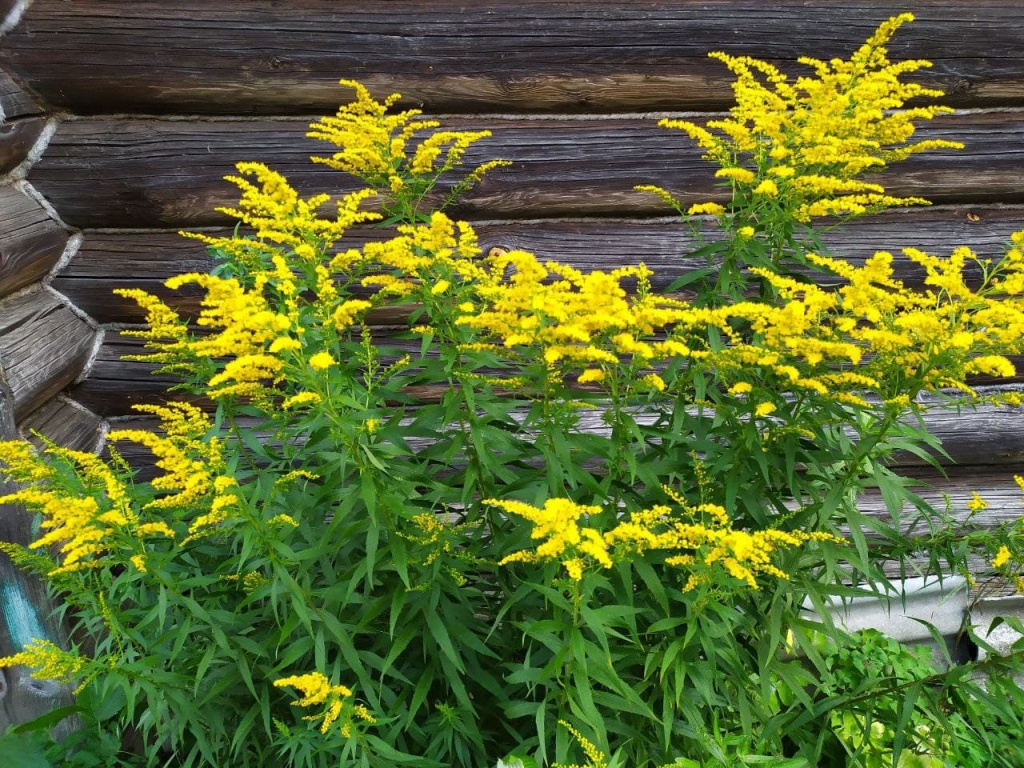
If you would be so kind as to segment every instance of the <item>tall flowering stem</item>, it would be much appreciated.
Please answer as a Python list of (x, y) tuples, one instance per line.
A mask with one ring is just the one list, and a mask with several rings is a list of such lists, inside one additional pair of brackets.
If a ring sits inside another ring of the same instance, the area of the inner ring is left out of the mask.
[[(915, 285), (897, 279), (896, 255), (880, 251), (859, 266), (817, 247), (814, 222), (924, 201), (892, 196), (866, 175), (919, 151), (953, 149), (953, 141), (912, 141), (916, 124), (949, 110), (903, 103), (938, 93), (900, 80), (926, 62), (891, 63), (884, 47), (909, 14), (885, 22), (849, 60), (802, 60), (812, 74), (794, 79), (756, 58), (712, 54), (735, 73), (737, 104), (728, 118), (707, 124), (667, 121), (695, 138), (730, 195), (686, 210), (666, 191), (648, 187), (686, 215), (716, 217), (726, 238), (703, 249), (718, 272), (691, 300), (655, 292), (652, 271), (642, 264), (588, 272), (520, 250), (482, 249), (473, 227), (441, 210), (498, 164), (471, 160), (486, 131), (451, 131), (348, 80), (355, 99), (309, 129), (331, 147), (312, 161), (358, 179), (365, 188), (343, 195), (301, 195), (282, 174), (258, 162), (237, 165), (238, 204), (221, 210), (240, 224), (233, 235), (193, 234), (219, 261), (212, 273), (176, 275), (166, 288), (202, 291), (199, 314), (187, 319), (166, 301), (129, 286), (120, 292), (146, 311), (143, 359), (180, 378), (184, 399), (140, 407), (154, 431), (120, 425), (108, 435), (109, 460), (43, 443), (0, 443), (0, 473), (20, 486), (0, 499), (38, 513), (40, 537), (32, 547), (0, 546), (21, 567), (44, 574), (64, 597), (77, 646), (67, 651), (36, 641), (0, 660), (76, 685), (96, 743), (71, 756), (115, 765), (125, 757), (120, 734), (141, 734), (140, 764), (315, 767), (346, 765), (475, 768), (486, 765), (609, 766), (838, 765), (867, 753), (901, 765), (895, 734), (914, 724), (908, 748), (946, 764), (976, 766), (1024, 704), (995, 674), (981, 687), (958, 670), (953, 694), (939, 673), (843, 676), (834, 662), (863, 644), (821, 617), (836, 600), (898, 592), (887, 573), (921, 567), (920, 552), (979, 579), (996, 574), (1022, 585), (1024, 538), (1020, 521), (993, 532), (975, 524), (989, 503), (977, 493), (963, 509), (935, 509), (914, 492), (893, 457), (909, 451), (930, 462), (942, 445), (922, 427), (925, 407), (1023, 404), (1019, 394), (977, 392), (974, 376), (1015, 377), (1011, 356), (1024, 354), (1024, 232), (1014, 234), (1004, 258), (988, 260), (963, 247), (942, 255), (909, 248), (901, 256), (920, 274)], [(135, 472), (121, 456), (140, 448), (152, 455), (148, 473)], [(862, 500), (873, 492), (887, 508), (869, 515)], [(1015, 657), (973, 670), (1021, 667)]]
[[(750, 57), (714, 52), (709, 55), (723, 63), (737, 76), (733, 84), (736, 102), (728, 118), (701, 125), (685, 120), (663, 119), (660, 126), (685, 131), (705, 152), (705, 158), (719, 167), (714, 175), (729, 186), (731, 203), (707, 202), (689, 207), (688, 215), (709, 214), (717, 219), (730, 242), (723, 255), (717, 290), (733, 300), (742, 294), (745, 283), (742, 267), (751, 263), (775, 270), (788, 268), (786, 260), (804, 264), (800, 238), (814, 237), (805, 225), (824, 216), (848, 218), (899, 206), (929, 204), (923, 197), (892, 197), (880, 183), (861, 178), (919, 152), (964, 148), (961, 142), (938, 139), (911, 141), (918, 122), (954, 111), (946, 106), (903, 107), (910, 100), (944, 95), (941, 91), (902, 81), (901, 77), (932, 65), (926, 60), (889, 61), (886, 45), (900, 26), (913, 20), (913, 14), (904, 13), (885, 21), (848, 60), (822, 61), (804, 56), (797, 60), (815, 73), (792, 79), (769, 63)], [(644, 187), (672, 201), (671, 194), (655, 187)], [(766, 256), (753, 259), (761, 246)]]

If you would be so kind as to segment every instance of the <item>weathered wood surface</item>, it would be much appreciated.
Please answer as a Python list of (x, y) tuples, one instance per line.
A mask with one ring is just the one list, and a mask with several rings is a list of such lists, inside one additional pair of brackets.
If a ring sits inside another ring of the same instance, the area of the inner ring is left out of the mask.
[(15, 187), (0, 187), (0, 298), (43, 278), (61, 258), (70, 234), (53, 220), (42, 206)]
[[(309, 120), (193, 121), (106, 119), (79, 119), (62, 124), (27, 177), (70, 225), (78, 227), (192, 227), (222, 224), (228, 220), (214, 209), (237, 201), (237, 187), (223, 180), (238, 161), (257, 159), (285, 174), (302, 193), (352, 191), (354, 180), (308, 160), (310, 154), (331, 155), (332, 146), (304, 136)], [(507, 119), (483, 116), (446, 121), (452, 129), (489, 129), (494, 136), (469, 148), (467, 163), (503, 157), (514, 164), (490, 173), (461, 203), (457, 213), (473, 218), (522, 218), (568, 216), (650, 216), (670, 212), (654, 195), (634, 190), (636, 184), (656, 184), (671, 190), (686, 204), (723, 196), (713, 177), (714, 169), (683, 132), (659, 128), (656, 119), (635, 116), (578, 119), (550, 118)], [(878, 176), (892, 194), (925, 196), (936, 203), (949, 201), (964, 204), (1024, 202), (1024, 110), (947, 115), (920, 129), (919, 137), (962, 140), (968, 147), (962, 151), (943, 150), (916, 156)]]
[(77, 450), (95, 452), (101, 447), (104, 431), (104, 421), (74, 401), (64, 397), (54, 397), (21, 419), (18, 426), (20, 436), (41, 445), (40, 436), (59, 445)]
[[(894, 462), (892, 466), (911, 480), (913, 491), (941, 511), (946, 508), (945, 496), (949, 496), (950, 508), (961, 522), (971, 517), (971, 524), (981, 528), (991, 528), (1024, 516), (1024, 494), (1013, 478), (1014, 474), (1024, 473), (1024, 464), (1019, 453), (1012, 456), (1007, 453), (999, 455), (992, 451), (967, 457), (968, 461), (954, 466), (948, 464), (940, 470), (924, 464), (918, 459), (904, 456), (907, 460)], [(992, 428), (995, 439), (1009, 439), (1008, 445), (1019, 451), (1024, 445), (1024, 411), (1018, 408), (996, 408), (984, 406), (967, 418), (977, 418), (977, 426), (982, 429)], [(125, 440), (117, 444), (118, 450), (131, 464), (143, 468), (144, 477), (153, 477), (152, 456), (148, 448)], [(945, 438), (952, 434), (959, 434), (954, 414), (936, 409), (929, 410), (925, 420), (937, 436)], [(159, 432), (158, 421), (153, 417), (136, 414), (116, 420), (115, 429), (140, 429)], [(877, 517), (888, 517), (884, 502), (877, 491), (868, 490), (861, 498), (860, 507), (865, 513)], [(599, 411), (581, 414), (580, 429), (587, 432), (607, 432), (607, 427)], [(967, 506), (976, 491), (988, 502), (989, 507), (971, 516)], [(905, 529), (925, 533), (915, 528), (915, 516), (908, 506), (901, 521)], [(408, 444), (415, 450), (426, 443), (413, 437)], [(638, 421), (650, 423), (650, 419), (640, 416)]]
[(104, 112), (292, 114), (305, 108), (332, 109), (339, 102), (337, 79), (358, 78), (382, 95), (397, 89), (433, 110), (541, 111), (580, 112), (723, 107), (731, 101), (730, 78), (724, 66), (706, 58), (710, 50), (722, 50), (790, 63), (800, 54), (826, 58), (849, 55), (881, 21), (900, 10), (915, 11), (918, 21), (901, 31), (891, 47), (895, 58), (930, 58), (936, 63), (920, 80), (948, 90), (952, 102), (966, 106), (1024, 104), (1024, 7), (1001, 0), (906, 0), (897, 6), (883, 0), (854, 0), (842, 4), (791, 0), (561, 0), (502, 1), (418, 0), (385, 3), (255, 0), (175, 0), (137, 0), (129, 4), (112, 0), (35, 0), (20, 24), (3, 42), (0, 63), (18, 76), (52, 108), (83, 114)]
[(0, 124), (0, 174), (7, 174), (23, 162), (41, 134), (46, 123), (45, 118), (35, 117)]
[(168, 393), (167, 388), (179, 381), (172, 377), (152, 374), (154, 366), (148, 363), (123, 360), (123, 356), (144, 353), (142, 341), (109, 329), (104, 335), (103, 342), (91, 364), (88, 376), (69, 390), (69, 395), (87, 409), (105, 418), (132, 414), (132, 405), (165, 401), (169, 399), (181, 399), (181, 393)]
[[(0, 553), (0, 655), (5, 656), (20, 652), (29, 641), (36, 638), (61, 643), (65, 636), (61, 626), (52, 618), (53, 604), (49, 599), (45, 584), (37, 577), (24, 573), (14, 566), (6, 554)], [(30, 676), (31, 670), (23, 665), (0, 670), (0, 733), (9, 724), (26, 722), (42, 715), (55, 707), (72, 705), (74, 701), (70, 685), (47, 680), (37, 680)], [(0, 505), (0, 540), (26, 545), (32, 542), (33, 518), (22, 506)], [(0, 439), (13, 439), (17, 437), (14, 420), (16, 403), (5, 383), (0, 378)], [(0, 495), (16, 490), (10, 483), (0, 482)], [(73, 725), (65, 720), (54, 733), (60, 735)]]
[(0, 361), (13, 397), (15, 418), (21, 419), (74, 381), (81, 372), (92, 353), (96, 330), (47, 290), (39, 290), (11, 298), (0, 304)]
[[(39, 114), (42, 110), (6, 72), (0, 69), (0, 121), (14, 119), (20, 117)], [(0, 43), (0, 49), (5, 43), (6, 37)]]
[[(207, 271), (215, 264), (202, 243), (184, 238), (174, 231), (85, 231), (82, 246), (50, 284), (100, 323), (142, 323), (145, 317), (135, 302), (113, 295), (114, 287), (142, 287), (192, 317), (197, 313), (202, 292), (191, 285), (174, 292), (163, 287), (163, 281), (176, 274)], [(475, 226), (483, 252), (496, 248), (529, 250), (544, 260), (555, 259), (581, 269), (610, 269), (643, 262), (655, 272), (651, 283), (660, 290), (687, 272), (704, 265), (704, 260), (685, 255), (696, 246), (690, 231), (675, 218), (640, 220), (594, 219), (481, 222)], [(823, 236), (829, 249), (857, 264), (880, 249), (899, 254), (902, 247), (913, 247), (944, 256), (956, 245), (969, 245), (981, 258), (997, 258), (1003, 254), (1011, 233), (1024, 228), (1024, 206), (945, 206), (932, 208), (896, 211), (852, 222)], [(367, 240), (387, 237), (383, 230), (361, 227), (348, 232), (343, 247), (361, 247)], [(912, 285), (920, 275), (907, 258), (896, 258), (897, 276)], [(212, 236), (228, 236), (229, 229), (206, 230)], [(714, 239), (714, 229), (708, 228), (707, 237)]]
[[(154, 366), (149, 363), (122, 359), (127, 355), (145, 354), (142, 341), (115, 331), (108, 331), (91, 367), (89, 376), (71, 389), (71, 396), (86, 408), (105, 418), (120, 418), (133, 414), (132, 405), (165, 402), (169, 399), (188, 399), (200, 405), (210, 405), (204, 401), (187, 398), (180, 392), (168, 392), (168, 387), (178, 382), (174, 377), (153, 374)], [(1002, 465), (1024, 463), (1024, 410), (1015, 407), (984, 404), (961, 412), (935, 407), (928, 410), (926, 421), (929, 431), (943, 441), (944, 448), (954, 463), (965, 465)], [(387, 329), (381, 329), (381, 340), (391, 346), (414, 353), (419, 347), (418, 340), (400, 340), (386, 337)], [(901, 465), (913, 466), (925, 464), (921, 458), (907, 455), (899, 458)], [(1015, 359), (1020, 374), (1012, 382), (1024, 382), (1024, 360)], [(424, 399), (440, 397), (441, 387), (436, 390), (422, 390)], [(1014, 386), (1005, 380), (999, 386)], [(940, 463), (949, 463), (947, 459), (939, 457)]]

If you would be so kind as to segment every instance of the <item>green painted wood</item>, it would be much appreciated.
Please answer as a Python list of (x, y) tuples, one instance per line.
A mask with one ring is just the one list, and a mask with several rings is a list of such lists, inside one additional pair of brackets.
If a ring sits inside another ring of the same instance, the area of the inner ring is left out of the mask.
[[(22, 573), (15, 567), (6, 554), (0, 553), (0, 655), (7, 656), (21, 651), (30, 640), (38, 638), (61, 644), (66, 638), (62, 628), (52, 617), (54, 607), (47, 594), (46, 586), (39, 578)], [(0, 670), (0, 732), (7, 725), (27, 722), (57, 707), (70, 705), (74, 702), (70, 685), (32, 678), (30, 669), (22, 665)], [(0, 540), (26, 545), (33, 541), (33, 517), (20, 506), (0, 504)], [(15, 439), (17, 435), (14, 419), (16, 408), (14, 397), (4, 381), (0, 378), (0, 439)], [(59, 735), (66, 732), (74, 724), (65, 720), (55, 732)], [(0, 493), (8, 493), (15, 488), (9, 483), (0, 482)]]

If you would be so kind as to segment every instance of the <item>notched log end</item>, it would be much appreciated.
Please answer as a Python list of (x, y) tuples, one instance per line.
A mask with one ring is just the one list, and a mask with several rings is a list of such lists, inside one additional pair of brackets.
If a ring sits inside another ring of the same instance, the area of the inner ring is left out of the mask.
[(89, 452), (97, 452), (102, 442), (106, 427), (105, 421), (73, 400), (61, 396), (50, 400), (21, 420), (19, 427), (20, 436), (37, 444), (42, 445), (42, 438), (71, 449)]
[(41, 114), (43, 110), (5, 71), (0, 70), (0, 123), (20, 117)]

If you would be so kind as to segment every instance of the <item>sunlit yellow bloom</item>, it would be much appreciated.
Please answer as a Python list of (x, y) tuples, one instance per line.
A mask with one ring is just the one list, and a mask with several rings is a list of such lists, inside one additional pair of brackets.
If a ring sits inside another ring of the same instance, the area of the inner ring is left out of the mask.
[(594, 743), (587, 739), (574, 727), (568, 722), (564, 720), (559, 720), (559, 725), (566, 729), (580, 745), (583, 750), (588, 762), (585, 766), (571, 765), (566, 765), (559, 763), (553, 763), (551, 768), (607, 768), (608, 764), (608, 756), (603, 753)]
[(63, 682), (73, 682), (80, 676), (88, 661), (74, 652), (64, 650), (50, 641), (36, 638), (30, 641), (23, 651), (0, 659), (0, 668), (23, 665), (32, 669), (31, 676), (37, 679), (52, 680)]
[(279, 679), (274, 682), (274, 687), (290, 687), (298, 689), (304, 696), (292, 705), (306, 708), (323, 705), (321, 713), (302, 717), (305, 721), (321, 721), (320, 732), (326, 734), (334, 723), (340, 721), (339, 726), (342, 734), (348, 737), (355, 719), (372, 724), (376, 720), (363, 705), (355, 705), (348, 701), (353, 695), (352, 690), (343, 685), (332, 685), (326, 676), (317, 672), (307, 674), (292, 676)]
[[(440, 124), (436, 121), (418, 119), (421, 113), (418, 109), (391, 113), (390, 109), (401, 97), (393, 93), (382, 101), (375, 100), (363, 85), (354, 80), (340, 80), (341, 84), (355, 89), (356, 99), (341, 107), (334, 116), (324, 117), (311, 124), (308, 136), (334, 145), (339, 150), (328, 156), (313, 156), (312, 160), (361, 179), (371, 187), (399, 195), (409, 183), (422, 188), (430, 184), (432, 180), (462, 164), (467, 150), (472, 144), (491, 135), (489, 131), (436, 131)], [(488, 171), (508, 163), (504, 161), (489, 161), (469, 170), (459, 182), (463, 189), (472, 186)], [(418, 135), (428, 131), (434, 132), (422, 139), (410, 155), (409, 146)]]
[(530, 537), (534, 539), (546, 539), (534, 551), (524, 550), (505, 557), (499, 564), (503, 565), (515, 562), (537, 562), (549, 560), (560, 561), (572, 579), (582, 578), (581, 554), (607, 568), (613, 566), (607, 551), (607, 545), (599, 532), (591, 528), (579, 526), (581, 518), (599, 514), (601, 507), (579, 505), (567, 499), (548, 499), (541, 509), (518, 501), (489, 499), (483, 503), (496, 506), (533, 522), (534, 528)]
[(322, 400), (321, 396), (314, 392), (304, 391), (285, 399), (281, 404), (282, 410), (292, 410), (300, 407), (319, 404)]
[[(940, 91), (901, 81), (900, 77), (931, 65), (925, 61), (889, 62), (885, 45), (901, 25), (914, 19), (911, 14), (900, 14), (884, 23), (848, 60), (834, 59), (826, 62), (804, 57), (798, 60), (815, 73), (792, 80), (768, 62), (714, 51), (710, 56), (724, 63), (737, 77), (733, 85), (736, 101), (728, 119), (710, 121), (706, 128), (685, 120), (665, 119), (661, 126), (684, 130), (705, 152), (705, 157), (723, 167), (715, 174), (748, 185), (761, 178), (754, 193), (769, 198), (782, 197), (781, 203), (799, 222), (830, 215), (857, 215), (892, 206), (926, 204), (921, 198), (899, 198), (884, 194), (883, 186), (862, 182), (854, 177), (923, 151), (962, 148), (960, 143), (943, 140), (910, 141), (915, 131), (915, 123), (951, 111), (945, 107), (929, 106), (901, 109), (908, 100), (942, 95)], [(756, 173), (736, 163), (756, 165)], [(787, 182), (785, 190), (769, 177)]]
[(692, 205), (687, 211), (689, 215), (701, 215), (701, 214), (717, 216), (725, 213), (725, 207), (720, 204), (711, 202)]
[(1011, 553), (1009, 549), (1006, 545), (1002, 545), (999, 549), (991, 564), (993, 568), (1001, 568), (1011, 559)]
[(726, 178), (740, 183), (749, 184), (755, 180), (756, 176), (753, 172), (747, 169), (738, 167), (729, 167), (716, 170), (715, 177)]
[(318, 371), (325, 370), (337, 364), (332, 355), (324, 350), (311, 356), (308, 361), (310, 367)]

